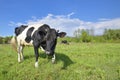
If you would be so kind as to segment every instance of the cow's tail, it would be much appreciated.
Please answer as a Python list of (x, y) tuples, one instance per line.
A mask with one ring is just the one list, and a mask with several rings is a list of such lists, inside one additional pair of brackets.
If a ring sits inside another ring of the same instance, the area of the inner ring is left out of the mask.
[(13, 36), (11, 40), (11, 44), (14, 50), (17, 52), (17, 41), (15, 36)]

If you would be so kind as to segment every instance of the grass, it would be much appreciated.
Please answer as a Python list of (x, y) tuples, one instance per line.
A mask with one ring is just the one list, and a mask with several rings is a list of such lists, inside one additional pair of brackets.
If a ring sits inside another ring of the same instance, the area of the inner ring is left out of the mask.
[(47, 59), (45, 54), (43, 53), (45, 52), (40, 51), (39, 63), (39, 67), (37, 68), (34, 67), (35, 59), (34, 52), (32, 47), (26, 47), (24, 50), (24, 56), (25, 60), (23, 62), (19, 63), (17, 61), (17, 53), (13, 51), (10, 45), (0, 45), (0, 80), (120, 80), (120, 43), (77, 43), (72, 43), (69, 45), (59, 44), (58, 42), (56, 49), (56, 63), (54, 64), (52, 64), (51, 59)]

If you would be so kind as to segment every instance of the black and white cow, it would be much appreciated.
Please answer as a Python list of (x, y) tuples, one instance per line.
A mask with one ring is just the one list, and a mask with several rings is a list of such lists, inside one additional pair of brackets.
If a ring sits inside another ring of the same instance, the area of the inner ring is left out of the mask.
[(38, 67), (38, 56), (39, 58), (38, 48), (40, 48), (40, 47), (44, 50), (47, 55), (51, 55), (52, 57), (52, 61), (54, 64), (55, 60), (55, 53), (54, 53), (57, 42), (57, 37), (63, 37), (67, 34), (64, 32), (57, 33), (59, 32), (57, 31), (56, 30), (49, 27), (49, 25), (45, 24), (40, 24), (38, 25), (31, 25), (25, 26), (27, 25), (22, 25), (19, 27), (15, 28), (15, 35), (12, 39), (11, 42), (14, 46), (17, 45), (18, 57), (18, 62), (22, 62), (20, 61), (23, 60), (23, 50), (24, 46), (31, 45), (33, 45), (36, 58), (35, 67)]

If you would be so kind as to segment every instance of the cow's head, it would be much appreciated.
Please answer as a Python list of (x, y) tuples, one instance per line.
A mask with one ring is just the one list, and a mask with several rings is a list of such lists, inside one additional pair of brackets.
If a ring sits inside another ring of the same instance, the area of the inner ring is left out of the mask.
[(56, 29), (52, 29), (47, 25), (46, 24), (42, 26), (36, 31), (35, 30), (34, 36), (33, 34), (32, 39), (35, 41), (33, 41), (35, 45), (40, 44), (40, 46), (42, 46), (45, 51), (45, 53), (49, 55), (53, 55), (54, 53), (54, 52), (56, 45), (57, 41), (57, 37), (61, 37), (61, 38), (65, 36), (67, 34), (65, 32), (61, 32), (54, 30)]
[(67, 34), (64, 32), (60, 32), (60, 34), (58, 30), (57, 32), (55, 29), (49, 29), (47, 32), (47, 33), (45, 37), (46, 42), (46, 46), (45, 50), (46, 54), (51, 55), (55, 54), (54, 53), (54, 52), (56, 45), (57, 41), (57, 37), (61, 37), (61, 38), (65, 36)]

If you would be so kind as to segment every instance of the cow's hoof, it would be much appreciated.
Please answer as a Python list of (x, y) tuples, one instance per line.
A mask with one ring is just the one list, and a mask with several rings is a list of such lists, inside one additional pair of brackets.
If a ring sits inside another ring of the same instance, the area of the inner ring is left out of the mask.
[(21, 60), (24, 61), (24, 57), (22, 57)]
[(18, 60), (19, 64), (21, 61), (19, 57)]
[(52, 63), (54, 64), (55, 63), (55, 59), (52, 59)]
[(37, 69), (38, 65), (38, 62), (35, 62), (35, 66)]

